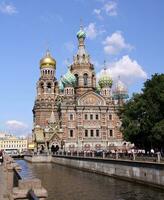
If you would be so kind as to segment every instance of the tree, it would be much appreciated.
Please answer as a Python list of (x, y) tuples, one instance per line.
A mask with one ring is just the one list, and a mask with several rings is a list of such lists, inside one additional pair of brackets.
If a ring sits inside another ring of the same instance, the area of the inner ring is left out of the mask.
[(149, 151), (152, 148), (157, 149), (164, 150), (164, 74), (154, 74), (151, 79), (146, 81), (142, 90), (141, 94), (133, 94), (132, 98), (128, 101), (120, 111), (120, 113), (122, 120), (122, 125), (121, 129), (123, 133), (125, 139), (135, 144), (135, 146), (139, 148), (143, 148)]

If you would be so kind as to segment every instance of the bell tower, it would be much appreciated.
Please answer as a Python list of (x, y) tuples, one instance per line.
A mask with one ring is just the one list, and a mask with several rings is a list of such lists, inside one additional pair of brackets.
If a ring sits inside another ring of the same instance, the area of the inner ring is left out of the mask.
[(38, 125), (42, 127), (45, 127), (47, 124), (51, 114), (52, 110), (53, 107), (54, 109), (54, 105), (57, 93), (58, 93), (57, 85), (57, 81), (55, 76), (56, 68), (56, 62), (54, 58), (51, 55), (49, 50), (47, 50), (45, 55), (40, 61), (40, 77), (37, 83), (37, 92), (34, 106), (33, 110), (33, 114), (34, 118), (33, 119), (35, 127), (37, 125)]
[(87, 52), (85, 48), (85, 42), (86, 34), (84, 31), (82, 26), (80, 26), (80, 30), (77, 32), (78, 46), (78, 50), (76, 55), (74, 55), (73, 59), (73, 63), (70, 68), (71, 73), (76, 77), (76, 81), (75, 92), (76, 96), (79, 96), (88, 91), (91, 91), (95, 89), (96, 87), (96, 77), (93, 64), (90, 61), (90, 56)]

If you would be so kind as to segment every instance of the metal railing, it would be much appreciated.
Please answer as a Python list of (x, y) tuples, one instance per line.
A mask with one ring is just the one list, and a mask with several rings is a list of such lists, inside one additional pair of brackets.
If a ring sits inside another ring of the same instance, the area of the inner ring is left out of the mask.
[(53, 154), (52, 155), (66, 156), (79, 157), (97, 158), (106, 159), (114, 159), (127, 160), (149, 162), (157, 162), (164, 163), (164, 157), (160, 155), (162, 154), (157, 153), (146, 155), (147, 154), (137, 153), (117, 153), (119, 152), (114, 153), (102, 151), (97, 152), (95, 151), (89, 151), (91, 152), (83, 151), (74, 151), (70, 152), (72, 151), (67, 152), (65, 151), (61, 151)]

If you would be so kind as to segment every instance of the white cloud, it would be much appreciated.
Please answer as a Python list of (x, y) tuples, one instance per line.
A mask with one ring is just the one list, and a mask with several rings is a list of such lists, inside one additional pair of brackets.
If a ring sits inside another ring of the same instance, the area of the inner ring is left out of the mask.
[(0, 4), (0, 12), (4, 14), (11, 15), (16, 14), (18, 12), (15, 6), (10, 3), (6, 4), (8, 3), (3, 2), (1, 3)]
[(94, 39), (99, 35), (105, 32), (106, 31), (102, 28), (104, 27), (99, 27), (97, 28), (95, 23), (91, 23), (86, 27), (84, 29), (86, 33), (86, 36), (90, 39)]
[(85, 31), (87, 36), (89, 39), (93, 39), (96, 38), (97, 34), (98, 36), (98, 32), (96, 28), (95, 23), (91, 23), (86, 27), (84, 29)]
[(117, 14), (117, 2), (115, 1), (109, 1), (105, 3), (104, 2), (106, 1), (102, 1), (103, 5), (101, 8), (95, 8), (93, 11), (93, 12), (99, 19), (103, 19), (103, 17), (105, 14), (109, 16), (117, 16), (118, 12)]
[(107, 15), (112, 16), (117, 16), (117, 3), (114, 1), (110, 1), (106, 3), (103, 8), (105, 11)]
[(64, 44), (64, 46), (66, 49), (67, 50), (71, 53), (74, 51), (75, 47), (74, 43), (71, 41), (67, 42)]
[(14, 120), (10, 120), (6, 121), (6, 124), (8, 128), (16, 130), (17, 129), (26, 129), (28, 127), (27, 124), (24, 123), (20, 121)]
[(130, 44), (126, 43), (124, 37), (123, 37), (121, 32), (118, 31), (114, 33), (110, 36), (105, 37), (107, 38), (103, 41), (104, 49), (105, 53), (108, 54), (114, 55), (118, 53), (122, 50), (131, 50), (133, 48)]
[(102, 10), (100, 9), (94, 9), (93, 12), (99, 19), (103, 19), (102, 12)]
[[(141, 80), (145, 80), (147, 78), (147, 74), (144, 70), (142, 66), (138, 64), (139, 63), (135, 60), (133, 60), (127, 55), (126, 55), (121, 58), (121, 59), (117, 61), (112, 63), (108, 63), (106, 64), (107, 68), (107, 71), (111, 74), (112, 78), (114, 81), (118, 79), (118, 76), (120, 76), (123, 81), (128, 85), (134, 84), (136, 81)], [(97, 77), (99, 77), (102, 71), (102, 69), (97, 75)]]

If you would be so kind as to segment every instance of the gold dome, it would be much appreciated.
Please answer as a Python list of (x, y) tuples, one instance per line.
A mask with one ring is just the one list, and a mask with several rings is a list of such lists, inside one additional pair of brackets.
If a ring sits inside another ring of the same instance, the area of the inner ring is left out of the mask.
[(56, 61), (55, 60), (51, 55), (48, 49), (46, 53), (46, 54), (40, 61), (40, 68), (45, 68), (49, 67), (54, 68), (56, 67)]

